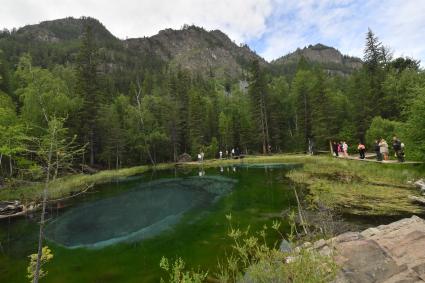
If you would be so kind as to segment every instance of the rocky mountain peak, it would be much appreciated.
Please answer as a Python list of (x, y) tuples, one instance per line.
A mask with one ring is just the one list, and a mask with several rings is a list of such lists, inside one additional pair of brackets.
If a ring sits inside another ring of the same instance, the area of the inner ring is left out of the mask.
[(320, 65), (326, 70), (331, 73), (335, 73), (344, 74), (350, 73), (362, 67), (362, 62), (359, 58), (347, 56), (343, 55), (340, 51), (332, 47), (330, 47), (320, 43), (314, 45), (310, 45), (301, 49), (299, 48), (294, 52), (290, 53), (271, 62), (274, 65), (286, 65), (297, 64), (302, 57), (311, 63), (315, 64)]

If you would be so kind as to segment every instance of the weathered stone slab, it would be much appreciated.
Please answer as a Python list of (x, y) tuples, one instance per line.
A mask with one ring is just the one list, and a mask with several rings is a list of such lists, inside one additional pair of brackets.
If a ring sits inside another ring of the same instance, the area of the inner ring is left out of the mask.
[(337, 263), (341, 266), (341, 270), (334, 282), (341, 283), (351, 282), (354, 283), (367, 283), (371, 282), (378, 283), (414, 283), (425, 282), (425, 221), (417, 216), (413, 216), (390, 224), (367, 229), (362, 232), (348, 232), (328, 240), (324, 246), (322, 239), (312, 245), (322, 254), (329, 254), (333, 255)]

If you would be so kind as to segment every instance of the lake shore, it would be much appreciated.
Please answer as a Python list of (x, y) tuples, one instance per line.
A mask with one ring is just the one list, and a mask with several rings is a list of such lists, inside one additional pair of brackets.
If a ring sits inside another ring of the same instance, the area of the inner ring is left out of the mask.
[[(425, 214), (424, 207), (413, 203), (407, 198), (412, 195), (417, 197), (419, 193), (410, 182), (425, 176), (425, 168), (409, 164), (388, 164), (356, 162), (352, 160), (338, 159), (326, 156), (317, 156), (278, 154), (266, 156), (248, 156), (242, 159), (206, 160), (202, 162), (172, 163), (159, 164), (154, 167), (146, 165), (116, 170), (105, 170), (91, 175), (81, 174), (72, 175), (60, 178), (50, 183), (49, 188), (49, 195), (52, 200), (71, 197), (77, 194), (83, 193), (95, 185), (106, 183), (119, 179), (144, 173), (150, 170), (156, 170), (176, 168), (188, 168), (228, 166), (244, 163), (296, 163), (305, 165), (302, 170), (293, 170), (287, 175), (293, 182), (307, 189), (305, 201), (311, 209), (320, 204), (344, 214), (363, 215), (396, 215)], [(0, 191), (0, 201), (7, 201), (19, 200), (22, 204), (36, 203), (40, 198), (43, 187), (43, 183), (11, 189), (5, 188)]]

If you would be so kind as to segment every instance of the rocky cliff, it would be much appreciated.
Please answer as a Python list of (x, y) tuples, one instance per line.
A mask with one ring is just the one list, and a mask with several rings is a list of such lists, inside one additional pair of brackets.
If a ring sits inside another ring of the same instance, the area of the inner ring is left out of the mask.
[(362, 62), (359, 58), (347, 56), (342, 54), (337, 49), (320, 44), (317, 44), (313, 46), (311, 45), (302, 49), (298, 49), (294, 52), (286, 55), (275, 60), (270, 63), (273, 65), (279, 67), (285, 68), (289, 68), (297, 64), (302, 57), (308, 62), (314, 64), (319, 65), (323, 68), (330, 73), (337, 74), (347, 74), (351, 73), (356, 70), (361, 68)]

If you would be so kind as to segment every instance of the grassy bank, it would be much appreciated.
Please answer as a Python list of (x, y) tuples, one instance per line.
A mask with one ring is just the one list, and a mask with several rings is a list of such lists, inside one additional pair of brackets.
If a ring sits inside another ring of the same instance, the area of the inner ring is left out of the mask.
[[(206, 160), (201, 164), (198, 162), (191, 162), (182, 164), (168, 163), (157, 164), (155, 167), (147, 165), (133, 167), (116, 170), (104, 170), (92, 175), (78, 174), (68, 176), (60, 178), (50, 183), (49, 188), (49, 195), (51, 199), (66, 197), (84, 190), (89, 186), (110, 182), (117, 179), (144, 173), (149, 170), (154, 169), (160, 170), (174, 168), (175, 166), (188, 167), (195, 167), (204, 166), (205, 168), (223, 165), (237, 164), (242, 162), (247, 163), (283, 162), (304, 162), (304, 157), (299, 155), (276, 155), (272, 156), (251, 156), (240, 160), (236, 159), (220, 160)], [(0, 200), (20, 200), (24, 203), (40, 199), (43, 188), (43, 183), (36, 184), (14, 188), (7, 188), (0, 190)]]
[(334, 209), (342, 213), (358, 215), (400, 215), (421, 214), (425, 213), (424, 207), (414, 204), (408, 200), (408, 195), (419, 195), (418, 191), (408, 182), (425, 176), (425, 168), (406, 164), (389, 164), (362, 162), (354, 160), (337, 159), (329, 157), (319, 157), (310, 160), (304, 164), (304, 170), (293, 171), (289, 174), (289, 178), (294, 182), (306, 185), (309, 191), (307, 200), (313, 207), (320, 204)]
[[(408, 185), (408, 181), (417, 179), (425, 176), (425, 168), (406, 164), (388, 164), (361, 162), (354, 160), (346, 160), (323, 156), (287, 155), (273, 155), (271, 156), (251, 156), (241, 160), (207, 160), (202, 163), (194, 162), (177, 165), (183, 167), (212, 167), (242, 163), (272, 163), (276, 162), (295, 163), (304, 163), (304, 169), (292, 171), (288, 176), (292, 181), (304, 185), (308, 188), (307, 200), (313, 207), (322, 204), (341, 212), (359, 215), (396, 215), (425, 213), (423, 208), (410, 202), (407, 198), (408, 195), (418, 195), (418, 191), (412, 187)], [(78, 174), (58, 179), (50, 184), (50, 198), (55, 199), (65, 197), (80, 192), (90, 186), (110, 182), (117, 179), (143, 173), (153, 168), (149, 165), (135, 167), (117, 170), (107, 170), (91, 175)], [(0, 191), (0, 200), (13, 200), (17, 199), (26, 202), (32, 201), (41, 198), (42, 184), (13, 189), (4, 189)], [(156, 169), (167, 169), (177, 167), (175, 163), (157, 164)]]

